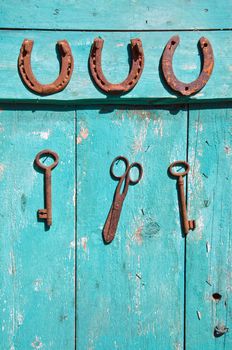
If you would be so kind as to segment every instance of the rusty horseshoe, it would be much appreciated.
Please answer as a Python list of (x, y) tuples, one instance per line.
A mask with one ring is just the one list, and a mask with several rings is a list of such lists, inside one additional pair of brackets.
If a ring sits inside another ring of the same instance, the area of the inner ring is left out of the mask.
[(38, 94), (43, 95), (48, 95), (56, 93), (62, 91), (66, 87), (70, 80), (72, 75), (74, 65), (74, 61), (72, 55), (71, 48), (66, 40), (58, 41), (57, 44), (61, 58), (60, 68), (60, 72), (58, 77), (53, 83), (49, 84), (42, 84), (37, 81), (32, 71), (31, 64), (31, 54), (33, 47), (34, 41), (32, 40), (25, 39), (22, 44), (19, 55), (18, 60), (18, 69), (22, 80), (27, 87), (32, 90)]
[(122, 82), (118, 84), (113, 84), (108, 81), (105, 77), (102, 70), (101, 63), (101, 57), (104, 40), (100, 38), (95, 38), (90, 52), (89, 61), (89, 67), (92, 78), (96, 85), (102, 90), (106, 93), (115, 94), (122, 94), (127, 92), (131, 90), (137, 83), (142, 73), (144, 65), (144, 56), (141, 39), (136, 38), (131, 40), (131, 68), (129, 73), (126, 79)]
[(198, 78), (194, 81), (190, 83), (184, 83), (178, 80), (175, 75), (173, 70), (172, 63), (174, 53), (180, 41), (179, 36), (173, 36), (168, 42), (165, 48), (162, 56), (161, 65), (162, 70), (164, 78), (165, 78), (166, 82), (171, 89), (183, 95), (188, 96), (196, 93), (204, 87), (208, 81), (212, 73), (214, 65), (214, 59), (212, 46), (207, 38), (203, 37), (200, 38), (199, 43), (202, 55), (202, 67), (201, 72)]

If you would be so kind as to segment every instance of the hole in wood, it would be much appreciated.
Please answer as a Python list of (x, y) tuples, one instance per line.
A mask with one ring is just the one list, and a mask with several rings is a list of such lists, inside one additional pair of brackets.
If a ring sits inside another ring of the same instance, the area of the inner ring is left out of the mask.
[(222, 297), (222, 295), (218, 293), (213, 293), (215, 294), (212, 294), (213, 299), (216, 301), (220, 301)]

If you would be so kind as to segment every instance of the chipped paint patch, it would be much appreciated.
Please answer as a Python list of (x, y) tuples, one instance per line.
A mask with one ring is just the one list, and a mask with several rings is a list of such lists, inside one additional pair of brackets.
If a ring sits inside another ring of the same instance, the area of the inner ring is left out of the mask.
[(89, 135), (89, 131), (88, 128), (84, 127), (81, 127), (81, 128), (76, 140), (77, 144), (80, 144), (82, 141), (83, 140), (87, 139)]
[(46, 141), (49, 137), (51, 132), (50, 131), (50, 130), (46, 131), (43, 131), (39, 132), (35, 131), (31, 133), (34, 135), (38, 135), (41, 139), (45, 139)]
[(74, 240), (70, 242), (69, 249), (69, 261), (70, 261), (74, 253), (75, 245), (75, 241)]
[(195, 64), (190, 64), (192, 65), (188, 64), (183, 64), (182, 67), (183, 70), (192, 70), (197, 69), (197, 65)]
[(150, 119), (149, 118), (145, 118), (145, 124), (144, 122), (142, 126), (139, 131), (138, 133), (137, 127), (135, 133), (134, 142), (132, 146), (133, 151), (134, 155), (141, 151), (143, 151), (143, 145), (146, 139), (148, 126), (150, 121)]
[(41, 342), (41, 338), (37, 336), (36, 335), (35, 339), (31, 344), (31, 346), (35, 349), (41, 349), (43, 347), (43, 343)]
[(18, 312), (16, 316), (17, 321), (17, 325), (18, 327), (22, 325), (24, 321), (24, 317), (23, 314), (22, 314)]
[(0, 179), (2, 179), (5, 168), (5, 165), (4, 165), (0, 163)]
[(203, 215), (202, 217), (201, 213), (197, 219), (196, 225), (196, 229), (197, 233), (196, 236), (195, 234), (196, 240), (201, 240), (203, 235), (204, 225)]
[(73, 204), (75, 208), (76, 202), (76, 188), (74, 188), (73, 197)]
[(33, 287), (34, 291), (39, 292), (41, 289), (43, 284), (43, 280), (38, 278), (39, 279), (36, 279), (33, 283)]
[(16, 273), (16, 267), (14, 253), (12, 250), (10, 253), (10, 265), (8, 269), (9, 274), (11, 275), (15, 275)]
[(82, 247), (84, 250), (85, 252), (87, 248), (87, 246), (88, 238), (86, 237), (82, 237), (81, 239), (81, 243)]
[(224, 147), (224, 151), (227, 155), (231, 155), (232, 153), (232, 148), (230, 146), (226, 146)]
[(159, 136), (162, 137), (163, 135), (163, 119), (159, 118), (155, 120), (154, 121), (154, 132), (155, 136)]
[(140, 226), (139, 226), (135, 232), (134, 237), (135, 241), (139, 244), (137, 245), (141, 245), (143, 242), (142, 235), (143, 225), (142, 225)]
[(201, 123), (198, 119), (195, 123), (195, 131), (196, 133), (204, 131), (203, 130), (203, 126), (202, 121)]

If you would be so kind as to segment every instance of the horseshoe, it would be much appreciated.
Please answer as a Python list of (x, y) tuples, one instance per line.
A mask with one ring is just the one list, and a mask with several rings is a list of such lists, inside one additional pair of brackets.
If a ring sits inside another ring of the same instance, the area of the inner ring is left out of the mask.
[(89, 66), (91, 75), (93, 80), (98, 87), (106, 93), (115, 94), (122, 94), (132, 90), (137, 83), (142, 73), (144, 65), (144, 55), (141, 40), (137, 38), (131, 40), (131, 53), (132, 57), (131, 62), (131, 68), (129, 73), (126, 79), (122, 82), (118, 84), (113, 84), (108, 81), (105, 77), (102, 70), (101, 63), (101, 57), (104, 40), (100, 38), (95, 38), (90, 52), (89, 61)]
[(212, 73), (214, 65), (214, 59), (212, 47), (208, 39), (204, 37), (200, 37), (199, 44), (201, 50), (202, 56), (202, 67), (201, 72), (198, 78), (194, 81), (190, 83), (184, 83), (178, 80), (175, 75), (173, 71), (172, 62), (174, 53), (180, 41), (179, 36), (173, 36), (168, 42), (164, 50), (162, 57), (161, 66), (164, 77), (169, 87), (173, 90), (185, 96), (188, 96), (196, 93), (204, 87), (208, 81)]
[(58, 78), (54, 82), (50, 84), (42, 84), (37, 81), (32, 71), (31, 64), (31, 54), (34, 42), (33, 40), (25, 39), (22, 44), (19, 55), (18, 60), (18, 69), (22, 80), (27, 87), (38, 94), (43, 95), (48, 95), (56, 93), (62, 91), (66, 87), (70, 80), (72, 75), (74, 63), (70, 46), (66, 40), (58, 41), (57, 44), (61, 58), (60, 71)]

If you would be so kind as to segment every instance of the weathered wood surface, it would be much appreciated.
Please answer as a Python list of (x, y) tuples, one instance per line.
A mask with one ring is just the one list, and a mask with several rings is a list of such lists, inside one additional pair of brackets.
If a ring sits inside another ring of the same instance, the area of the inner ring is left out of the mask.
[[(232, 287), (231, 214), (232, 184), (231, 180), (232, 170), (232, 105), (220, 109), (216, 106), (208, 105), (201, 109), (199, 105), (190, 110), (189, 135), (189, 159), (192, 169), (189, 179), (189, 197), (191, 216), (196, 219), (197, 225), (196, 231), (190, 232), (187, 239), (187, 263), (186, 267), (187, 283), (187, 308), (186, 323), (187, 321), (186, 344), (186, 350), (230, 350), (232, 346), (232, 338), (231, 334), (232, 324), (232, 311), (231, 307)], [(216, 326), (225, 326), (230, 329), (227, 334), (217, 338), (213, 335)], [(221, 294), (221, 299), (216, 300), (211, 296), (215, 293)]]
[[(0, 117), (0, 199), (1, 203), (0, 214), (0, 323), (1, 327), (0, 348), (12, 350), (39, 349), (62, 349), (73, 350), (74, 346), (75, 295), (74, 286), (75, 237), (74, 233), (74, 173), (75, 160), (74, 133), (74, 112), (41, 110), (37, 111), (32, 105), (26, 110), (1, 110)], [(60, 161), (56, 169), (52, 171), (53, 226), (47, 232), (44, 227), (44, 223), (37, 221), (37, 210), (43, 207), (43, 174), (34, 169), (33, 162), (37, 152), (49, 147), (60, 155)]]
[[(109, 349), (146, 350), (163, 349), (183, 349), (184, 281), (184, 240), (181, 233), (175, 181), (167, 176), (167, 168), (172, 161), (186, 158), (186, 149), (187, 111), (172, 108), (170, 110), (115, 109), (105, 106), (99, 111), (95, 109), (89, 110), (85, 109), (77, 111), (77, 349), (90, 349), (101, 350)], [(102, 230), (111, 205), (117, 182), (110, 177), (109, 170), (112, 160), (119, 155), (125, 155), (130, 162), (137, 161), (141, 163), (144, 169), (144, 175), (139, 184), (130, 187), (123, 207), (115, 239), (108, 245), (104, 245), (102, 238)]]
[[(1, 53), (0, 76), (0, 101), (41, 102), (72, 103), (98, 103), (113, 104), (124, 103), (155, 104), (174, 103), (215, 100), (227, 100), (232, 98), (232, 56), (231, 52), (232, 42), (232, 37), (229, 32), (189, 32), (180, 34), (181, 41), (174, 57), (174, 71), (179, 79), (187, 82), (196, 79), (200, 70), (200, 61), (197, 44), (200, 37), (205, 36), (209, 39), (214, 49), (215, 65), (212, 76), (204, 89), (192, 98), (177, 97), (173, 94), (163, 85), (159, 70), (160, 57), (167, 42), (176, 32), (164, 33), (103, 33), (47, 32), (25, 31), (0, 31), (0, 39), (4, 48)], [(140, 37), (143, 43), (145, 55), (145, 65), (143, 73), (139, 82), (131, 92), (122, 97), (108, 96), (98, 90), (92, 83), (88, 70), (88, 59), (91, 46), (94, 39), (98, 35), (105, 39), (103, 51), (103, 70), (107, 78), (113, 82), (120, 82), (127, 76), (129, 67), (127, 47), (131, 38)], [(74, 70), (72, 78), (65, 90), (59, 93), (45, 97), (41, 97), (29, 91), (23, 84), (19, 76), (17, 66), (17, 59), (22, 42), (26, 38), (35, 40), (32, 56), (32, 68), (37, 79), (42, 83), (52, 83), (56, 78), (59, 71), (59, 64), (55, 50), (56, 40), (66, 39), (70, 43), (74, 58)]]
[(54, 1), (38, 0), (21, 1), (11, 0), (1, 1), (0, 16), (0, 27), (5, 28), (61, 29), (102, 30), (144, 30), (201, 29), (216, 28), (218, 29), (231, 28), (232, 14), (232, 5), (231, 1), (225, 0), (191, 0), (172, 0), (168, 1), (152, 0), (127, 0), (111, 1), (107, 4), (104, 0), (92, 1), (88, 0), (84, 1), (72, 0), (67, 1), (59, 0)]

